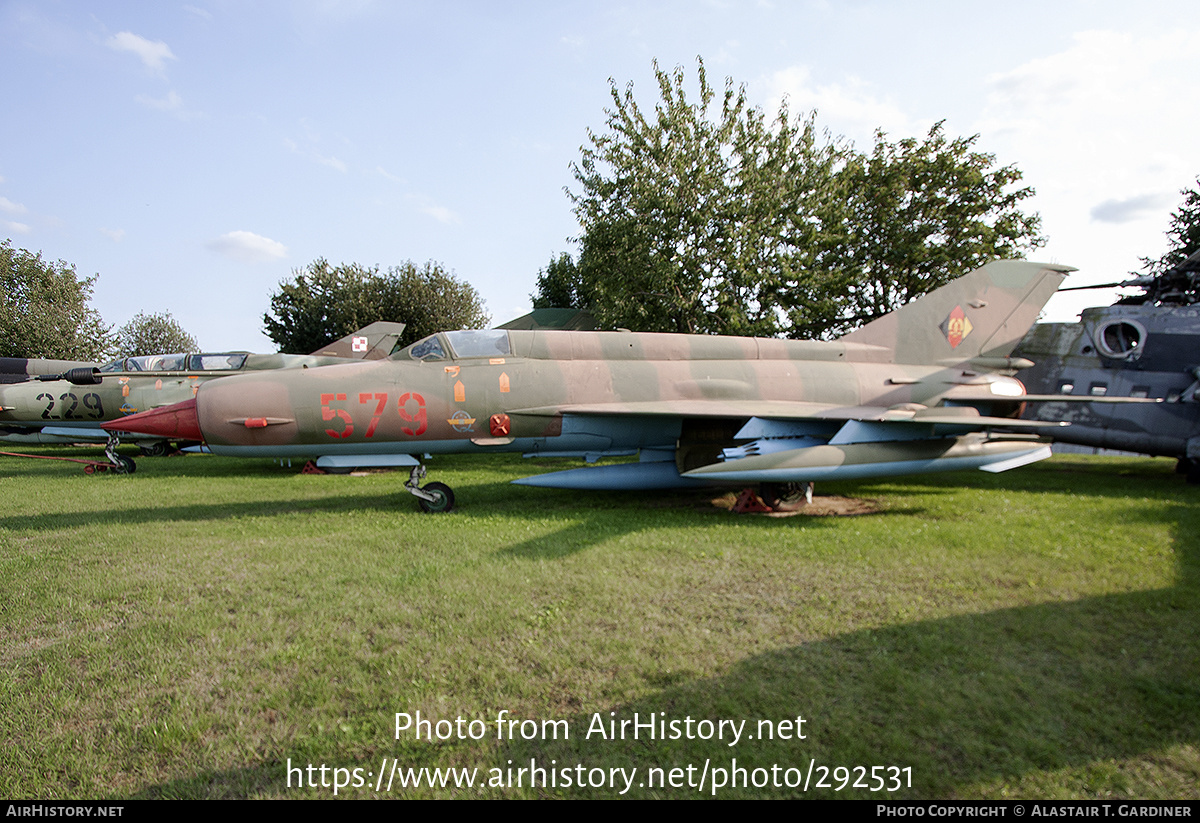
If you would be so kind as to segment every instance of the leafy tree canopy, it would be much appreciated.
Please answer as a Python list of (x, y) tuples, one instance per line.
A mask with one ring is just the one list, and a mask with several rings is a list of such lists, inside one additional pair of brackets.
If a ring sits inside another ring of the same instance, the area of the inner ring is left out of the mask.
[(332, 266), (324, 259), (317, 259), (307, 267), (293, 271), (294, 279), (280, 284), (279, 290), (271, 296), (271, 309), (264, 317), (265, 331), (283, 353), (310, 353), (373, 322), (384, 320), (407, 324), (399, 344), (406, 345), (436, 331), (486, 327), (490, 319), (476, 290), (437, 263), (428, 262), (419, 268), (410, 261), (381, 272), (379, 267), (367, 268), (355, 263)]
[(660, 96), (652, 115), (643, 114), (629, 85), (622, 91), (610, 80), (612, 102), (604, 132), (592, 132), (574, 172), (580, 190), (568, 192), (581, 226), (579, 262), (560, 255), (539, 276), (535, 305), (590, 309), (602, 326), (643, 330), (803, 337), (839, 334), (871, 320), (993, 258), (1012, 256), (1041, 244), (1038, 217), (1018, 210), (1033, 189), (1013, 187), (1022, 177), (1014, 167), (994, 168), (995, 156), (974, 151), (975, 138), (948, 139), (940, 122), (923, 138), (891, 142), (879, 131), (870, 155), (817, 130), (814, 113), (793, 117), (785, 101), (772, 121), (746, 102), (745, 89), (727, 78), (721, 95), (709, 84), (702, 61), (697, 60), (699, 99), (689, 100), (682, 66), (669, 73), (654, 65)]
[(116, 352), (118, 357), (127, 357), (197, 351), (198, 345), (194, 337), (187, 333), (169, 312), (151, 314), (139, 313), (127, 323), (120, 327), (116, 333)]
[(540, 271), (537, 281), (538, 293), (532, 296), (534, 308), (576, 308), (583, 300), (581, 293), (583, 287), (580, 277), (579, 270), (570, 254), (564, 252), (556, 257), (552, 257), (546, 268)]
[(1172, 213), (1170, 225), (1167, 234), (1170, 249), (1161, 257), (1156, 259), (1148, 258), (1142, 259), (1144, 269), (1151, 275), (1160, 275), (1184, 262), (1188, 257), (1200, 250), (1200, 177), (1197, 177), (1195, 188), (1181, 190), (1183, 201), (1177, 210)]
[(0, 356), (98, 361), (106, 357), (112, 345), (112, 329), (90, 305), (93, 286), (97, 277), (81, 278), (76, 274), (75, 267), (62, 261), (55, 263), (44, 261), (40, 254), (13, 247), (9, 239), (0, 243)]

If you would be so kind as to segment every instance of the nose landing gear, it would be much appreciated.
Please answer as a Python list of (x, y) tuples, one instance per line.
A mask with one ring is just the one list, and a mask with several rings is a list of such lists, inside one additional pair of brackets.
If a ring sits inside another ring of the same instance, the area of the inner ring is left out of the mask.
[(405, 483), (405, 487), (417, 500), (418, 505), (423, 512), (430, 513), (442, 513), (452, 511), (455, 500), (453, 492), (447, 485), (439, 482), (431, 482), (422, 487), (418, 484), (426, 475), (426, 469), (422, 464), (412, 467), (409, 480)]

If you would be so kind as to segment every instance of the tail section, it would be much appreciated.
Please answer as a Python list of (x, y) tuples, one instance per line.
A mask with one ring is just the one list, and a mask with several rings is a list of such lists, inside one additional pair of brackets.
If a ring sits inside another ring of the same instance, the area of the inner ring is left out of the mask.
[(879, 346), (892, 350), (892, 363), (937, 363), (954, 364), (978, 358), (1006, 358), (1036, 320), (1044, 305), (1055, 292), (1072, 267), (1015, 260), (994, 261), (959, 278), (842, 337), (841, 341)]
[(323, 347), (311, 354), (318, 356), (327, 356), (371, 360), (384, 359), (391, 354), (405, 327), (403, 323), (379, 321), (369, 325)]

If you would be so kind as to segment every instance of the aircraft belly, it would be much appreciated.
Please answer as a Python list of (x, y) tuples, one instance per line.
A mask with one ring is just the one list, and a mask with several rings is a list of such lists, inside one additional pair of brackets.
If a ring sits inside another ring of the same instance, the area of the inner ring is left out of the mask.
[(464, 439), (398, 441), (327, 443), (318, 444), (300, 443), (278, 445), (254, 444), (208, 443), (210, 450), (217, 455), (245, 457), (272, 457), (303, 458), (331, 455), (451, 454), (458, 453), (534, 452), (545, 448), (546, 438), (515, 438), (503, 444), (481, 446)]

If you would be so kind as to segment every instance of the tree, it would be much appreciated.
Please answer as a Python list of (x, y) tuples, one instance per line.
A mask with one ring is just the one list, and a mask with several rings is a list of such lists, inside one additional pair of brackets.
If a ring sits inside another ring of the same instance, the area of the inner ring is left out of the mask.
[(577, 274), (572, 280), (561, 262), (541, 276), (534, 305), (573, 299), (569, 307), (590, 309), (602, 325), (640, 330), (766, 335), (815, 336), (840, 333), (880, 315), (994, 257), (1008, 256), (1041, 243), (1038, 218), (1021, 213), (1017, 207), (1033, 190), (1009, 188), (1022, 176), (1013, 166), (993, 169), (994, 156), (971, 151), (976, 138), (947, 139), (939, 122), (923, 142), (911, 138), (890, 144), (881, 131), (869, 156), (817, 129), (814, 114), (793, 118), (785, 102), (772, 121), (746, 102), (745, 89), (727, 78), (718, 111), (702, 60), (698, 60), (699, 102), (688, 102), (681, 66), (668, 73), (654, 66), (661, 98), (650, 118), (641, 113), (629, 84), (622, 93), (610, 79), (611, 101), (604, 133), (588, 132), (589, 142), (573, 171), (581, 190), (568, 192), (582, 229)]
[(552, 257), (546, 268), (540, 271), (537, 280), (537, 293), (531, 296), (534, 309), (549, 308), (578, 308), (581, 301), (582, 282), (578, 268), (570, 254), (565, 252), (556, 257)]
[(1039, 234), (1040, 217), (1021, 212), (1019, 203), (1035, 194), (1031, 187), (1013, 188), (1023, 178), (1016, 166), (994, 167), (995, 156), (971, 150), (979, 136), (949, 140), (939, 121), (922, 141), (909, 137), (890, 144), (882, 131), (877, 131), (871, 155), (854, 155), (837, 173), (843, 184), (837, 188), (846, 198), (845, 230), (821, 237), (819, 266), (813, 273), (825, 281), (812, 284), (827, 299), (813, 302), (805, 288), (790, 289), (780, 296), (791, 321), (791, 336), (835, 336), (871, 321), (993, 259), (1015, 257), (1046, 242)]
[(127, 357), (184, 352), (194, 352), (199, 349), (195, 338), (188, 334), (169, 312), (149, 314), (139, 313), (127, 323), (120, 327), (116, 333), (116, 352), (118, 357)]
[(78, 277), (74, 266), (62, 261), (55, 263), (44, 261), (40, 254), (12, 247), (10, 240), (0, 242), (0, 356), (96, 361), (104, 359), (112, 346), (111, 326), (104, 324), (98, 312), (89, 305), (97, 275), (87, 278)]
[(1195, 189), (1183, 189), (1179, 192), (1184, 198), (1182, 204), (1171, 216), (1170, 227), (1167, 232), (1169, 243), (1169, 250), (1159, 259), (1142, 258), (1143, 267), (1149, 274), (1157, 276), (1181, 264), (1191, 255), (1200, 250), (1200, 177), (1197, 177)]
[(745, 91), (728, 79), (717, 111), (702, 61), (698, 62), (699, 101), (688, 101), (682, 66), (669, 73), (654, 67), (662, 99), (649, 120), (639, 109), (630, 84), (622, 93), (612, 81), (606, 133), (588, 132), (591, 145), (572, 169), (583, 190), (569, 193), (581, 225), (578, 298), (603, 324), (644, 330), (772, 335), (780, 331), (774, 296), (781, 287), (780, 277), (806, 256), (815, 225), (837, 221), (834, 170), (844, 150), (840, 144), (818, 141), (813, 118), (792, 119), (785, 105), (770, 126), (759, 109), (748, 106)]
[(271, 296), (271, 311), (264, 315), (265, 331), (283, 353), (309, 353), (375, 321), (385, 320), (407, 324), (399, 344), (406, 345), (437, 331), (466, 328), (484, 328), (490, 320), (475, 289), (446, 270), (438, 263), (428, 262), (419, 268), (410, 261), (381, 273), (379, 267), (367, 268), (355, 263), (332, 266), (324, 259), (318, 259), (304, 269), (294, 270), (294, 281), (280, 283), (280, 289)]

